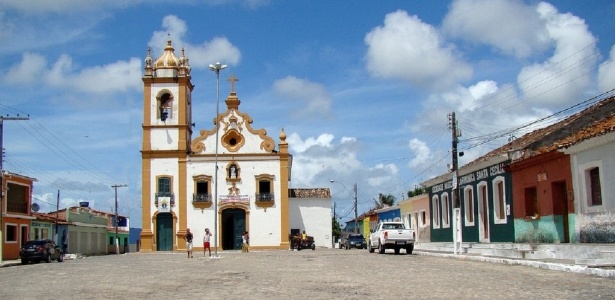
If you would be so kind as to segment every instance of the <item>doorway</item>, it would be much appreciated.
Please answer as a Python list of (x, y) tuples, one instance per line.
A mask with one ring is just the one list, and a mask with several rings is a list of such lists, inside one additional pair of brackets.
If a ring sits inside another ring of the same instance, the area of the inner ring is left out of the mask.
[(173, 228), (172, 217), (171, 213), (159, 213), (156, 218), (156, 233), (157, 251), (173, 251)]
[[(567, 202), (567, 196), (566, 181), (562, 181), (558, 182), (552, 182), (553, 207), (554, 221), (556, 229), (559, 239), (561, 243), (570, 243), (569, 232), (569, 225), (568, 214), (569, 214)], [(559, 220), (561, 216), (561, 221)]]
[(226, 209), (222, 211), (221, 238), (221, 245), (223, 250), (238, 250), (242, 248), (242, 234), (246, 231), (245, 220), (245, 211), (237, 208), (231, 209)]
[(478, 214), (479, 214), (478, 218), (479, 224), (479, 241), (483, 243), (490, 243), (489, 224), (489, 213), (488, 200), (487, 185), (485, 184), (483, 185), (479, 185)]

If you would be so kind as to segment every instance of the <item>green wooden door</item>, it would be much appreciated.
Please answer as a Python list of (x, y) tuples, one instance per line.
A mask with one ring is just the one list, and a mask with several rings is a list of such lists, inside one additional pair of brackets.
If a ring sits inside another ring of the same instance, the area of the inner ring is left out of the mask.
[(227, 209), (222, 212), (222, 248), (225, 250), (237, 250), (241, 249), (242, 245), (242, 235), (245, 230), (245, 211), (241, 209)]
[(245, 230), (245, 216), (242, 211), (241, 215), (239, 214), (235, 214), (234, 223), (234, 249), (241, 249), (242, 247), (243, 239), (242, 241), (242, 236)]
[(162, 213), (157, 215), (156, 227), (156, 231), (157, 251), (173, 251), (173, 234), (172, 217), (170, 213)]

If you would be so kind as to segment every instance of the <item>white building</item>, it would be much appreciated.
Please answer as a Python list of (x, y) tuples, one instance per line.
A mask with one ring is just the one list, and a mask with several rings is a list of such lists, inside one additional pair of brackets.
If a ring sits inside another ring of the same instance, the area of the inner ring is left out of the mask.
[(194, 87), (191, 82), (190, 67), (183, 49), (179, 58), (175, 56), (174, 49), (168, 39), (164, 52), (157, 60), (153, 61), (150, 52), (145, 60), (142, 160), (142, 216), (141, 251), (166, 251), (185, 250), (184, 236), (188, 228), (193, 232), (195, 249), (199, 249), (206, 227), (215, 233), (212, 247), (217, 245), (219, 250), (240, 249), (244, 230), (249, 232), (251, 249), (289, 249), (288, 236), (292, 230), (304, 230), (314, 238), (317, 246), (331, 247), (331, 197), (328, 189), (301, 189), (302, 197), (291, 198), (289, 188), (293, 156), (289, 153), (284, 130), (280, 131), (277, 149), (274, 139), (268, 136), (266, 130), (252, 128), (253, 121), (250, 115), (239, 110), (240, 101), (233, 89), (237, 78), (230, 76), (231, 91), (225, 101), (226, 109), (213, 119), (213, 129), (202, 130), (193, 138), (191, 93)]
[(573, 181), (576, 216), (576, 234), (579, 242), (592, 243), (613, 243), (615, 239), (615, 234), (612, 230), (615, 218), (615, 185), (611, 182), (615, 176), (615, 134), (615, 116), (611, 116), (586, 130), (580, 133), (581, 137), (576, 140), (564, 145), (563, 152), (570, 155), (571, 169)]

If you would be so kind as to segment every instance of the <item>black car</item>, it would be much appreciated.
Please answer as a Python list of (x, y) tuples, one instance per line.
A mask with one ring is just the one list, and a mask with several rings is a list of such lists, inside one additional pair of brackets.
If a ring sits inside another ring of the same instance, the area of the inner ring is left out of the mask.
[(39, 240), (32, 240), (27, 242), (21, 247), (20, 252), (21, 263), (26, 264), (31, 261), (39, 262), (42, 261), (49, 263), (53, 260), (57, 260), (59, 262), (63, 262), (64, 258), (63, 254), (61, 250), (60, 246), (56, 245), (52, 240), (46, 239)]
[(349, 234), (345, 240), (344, 244), (344, 248), (348, 250), (352, 248), (365, 249), (367, 248), (367, 244), (362, 234)]

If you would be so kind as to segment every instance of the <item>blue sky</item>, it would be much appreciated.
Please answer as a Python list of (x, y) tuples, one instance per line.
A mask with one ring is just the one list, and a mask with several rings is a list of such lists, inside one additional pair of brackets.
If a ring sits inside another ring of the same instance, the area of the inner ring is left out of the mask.
[[(422, 181), (446, 172), (450, 159), (451, 136), (446, 115), (455, 111), (462, 133), (459, 149), (465, 151), (461, 165), (503, 144), (508, 136), (490, 141), (492, 134), (505, 132), (615, 88), (615, 3), (609, 0), (548, 2), (501, 0), (419, 1), (224, 1), (172, 1), (0, 0), (0, 37), (3, 41), (0, 56), (0, 114), (4, 116), (30, 115), (29, 121), (4, 121), (4, 169), (36, 178), (33, 195), (44, 211), (54, 210), (59, 189), (61, 208), (88, 200), (95, 209), (113, 211), (115, 183), (129, 185), (118, 189), (119, 212), (131, 217), (132, 226), (141, 226), (141, 143), (143, 61), (150, 46), (155, 59), (159, 56), (169, 35), (178, 54), (183, 47), (192, 67), (195, 130), (211, 129), (215, 111), (215, 75), (206, 66), (219, 61), (230, 66), (221, 72), (221, 100), (231, 91), (227, 78), (234, 73), (241, 110), (254, 118), (253, 128), (264, 128), (276, 141), (283, 127), (294, 158), (291, 187), (330, 187), (339, 213), (345, 221), (352, 216), (352, 187), (357, 183), (359, 214), (371, 208), (379, 193), (394, 195), (399, 200)], [(542, 122), (511, 134), (519, 136), (543, 124)], [(330, 178), (344, 184), (329, 183)]]

